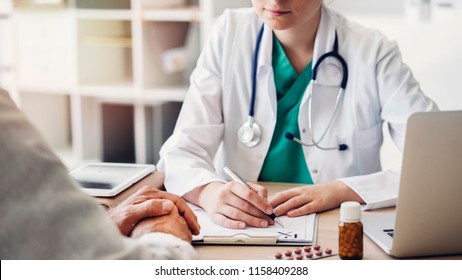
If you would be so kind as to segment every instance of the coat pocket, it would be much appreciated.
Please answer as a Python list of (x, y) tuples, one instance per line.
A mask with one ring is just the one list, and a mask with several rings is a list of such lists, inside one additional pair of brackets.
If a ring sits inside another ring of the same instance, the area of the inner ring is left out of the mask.
[(381, 121), (372, 127), (364, 130), (358, 130), (355, 136), (356, 148), (356, 156), (357, 160), (358, 168), (360, 175), (370, 174), (381, 170), (380, 157), (380, 149), (383, 142), (382, 125)]

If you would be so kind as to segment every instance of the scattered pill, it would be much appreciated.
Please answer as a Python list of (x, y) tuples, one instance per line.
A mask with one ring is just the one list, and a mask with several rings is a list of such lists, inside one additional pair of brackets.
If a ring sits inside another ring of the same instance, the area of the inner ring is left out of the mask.
[(315, 252), (316, 256), (322, 256), (323, 254), (323, 252), (321, 251), (317, 251)]
[(327, 254), (331, 254), (332, 253), (332, 249), (328, 248), (327, 248), (323, 251)]
[(296, 248), (295, 250), (294, 248), (294, 253), (297, 254), (301, 254), (302, 250), (300, 248)]
[(296, 258), (298, 260), (302, 260), (303, 259), (303, 255), (297, 255)]
[(282, 254), (279, 252), (278, 252), (273, 256), (277, 259), (281, 259), (282, 258)]
[(292, 255), (292, 251), (288, 250), (285, 252), (285, 256), (291, 256)]
[(320, 250), (321, 246), (319, 245), (315, 245), (312, 247), (316, 250)]
[(287, 257), (286, 260), (293, 260), (293, 258), (291, 257)]
[(307, 253), (306, 252), (305, 257), (310, 259), (311, 257), (312, 259), (313, 255), (312, 253)]
[(303, 250), (306, 252), (310, 252), (311, 251), (311, 247), (309, 246), (305, 246), (304, 248), (303, 246)]

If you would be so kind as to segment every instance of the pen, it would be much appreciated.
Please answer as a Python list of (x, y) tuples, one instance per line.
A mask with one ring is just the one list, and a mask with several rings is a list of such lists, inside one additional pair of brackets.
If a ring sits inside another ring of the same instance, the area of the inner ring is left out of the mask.
[[(247, 188), (252, 189), (242, 178), (230, 169), (228, 167), (224, 167), (223, 169), (224, 171), (232, 180), (241, 184), (244, 186), (249, 187)], [(273, 213), (272, 213), (267, 216), (277, 223), (282, 227), (284, 227), (284, 226), (278, 217)]]

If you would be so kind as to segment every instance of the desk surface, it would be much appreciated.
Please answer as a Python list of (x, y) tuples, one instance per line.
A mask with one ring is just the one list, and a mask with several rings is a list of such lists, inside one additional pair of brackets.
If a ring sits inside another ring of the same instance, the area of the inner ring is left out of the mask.
[[(194, 247), (198, 252), (201, 259), (208, 260), (218, 259), (233, 260), (261, 260), (268, 259), (277, 252), (283, 252), (288, 249), (300, 247), (301, 246), (251, 246), (221, 245), (198, 245)], [(330, 248), (337, 252), (338, 250), (338, 234), (339, 208), (325, 212), (319, 214), (318, 227), (317, 243), (324, 248)], [(132, 193), (143, 186), (149, 184), (163, 189), (164, 173), (156, 172), (149, 175), (137, 183), (114, 198), (97, 198), (101, 203), (109, 207), (113, 207), (126, 198)], [(371, 260), (394, 259), (388, 255), (371, 240), (365, 234), (364, 239), (364, 259)], [(270, 193), (277, 192), (291, 185), (285, 184), (265, 183)], [(462, 256), (450, 256), (423, 258), (421, 259), (462, 259)], [(387, 208), (389, 209), (374, 210), (373, 213), (392, 213), (395, 208)], [(338, 255), (323, 259), (339, 259)], [(366, 215), (371, 215), (373, 212), (362, 212)]]
[[(283, 253), (286, 249), (301, 248), (301, 246), (250, 246), (220, 245), (198, 245), (194, 247), (199, 253), (201, 259), (249, 259), (269, 259), (277, 252)], [(338, 226), (340, 214), (339, 208), (318, 214), (318, 228), (317, 243), (323, 248), (332, 248), (334, 252), (338, 252)], [(385, 253), (379, 247), (366, 236), (364, 238), (364, 259), (394, 259)], [(270, 194), (286, 189), (291, 186), (288, 184), (263, 183), (267, 187)], [(394, 207), (378, 211), (385, 213), (393, 213)], [(324, 259), (339, 259), (338, 255)]]

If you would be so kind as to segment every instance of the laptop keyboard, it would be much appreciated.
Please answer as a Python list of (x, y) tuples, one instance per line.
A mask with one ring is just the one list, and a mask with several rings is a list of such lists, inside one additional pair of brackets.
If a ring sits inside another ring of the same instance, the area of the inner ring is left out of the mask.
[(394, 234), (394, 229), (384, 229), (383, 231), (392, 238), (393, 238)]

